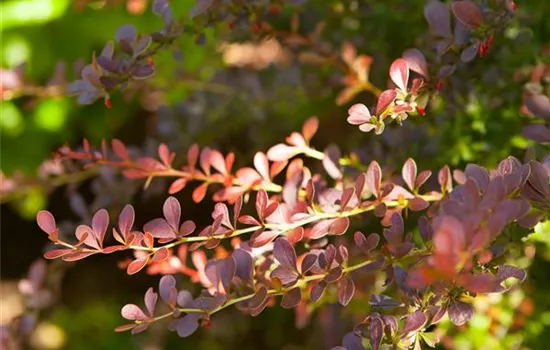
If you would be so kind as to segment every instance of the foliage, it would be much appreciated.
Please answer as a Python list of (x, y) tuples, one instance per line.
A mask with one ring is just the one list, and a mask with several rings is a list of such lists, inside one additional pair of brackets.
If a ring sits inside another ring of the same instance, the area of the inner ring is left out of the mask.
[[(69, 83), (59, 71), (46, 87), (24, 88), (22, 70), (11, 70), (16, 87), (3, 87), (3, 95), (38, 94), (47, 99), (64, 91), (82, 105), (92, 105), (101, 99), (107, 109), (117, 108), (117, 95), (143, 94), (156, 87), (169, 96), (179, 80), (200, 69), (192, 66), (171, 76), (167, 67), (187, 56), (179, 47), (183, 39), (213, 51), (216, 35), (229, 37), (226, 48), (245, 39), (279, 53), (241, 59), (236, 65), (257, 69), (294, 60), (305, 76), (313, 73), (313, 83), (304, 82), (300, 92), (309, 97), (296, 104), (314, 104), (318, 95), (331, 97), (312, 107), (304, 107), (309, 113), (348, 104), (347, 123), (356, 126), (343, 132), (329, 129), (346, 119), (340, 108), (333, 111), (344, 118), (311, 117), (286, 123), (301, 130), (292, 132), (281, 142), (267, 136), (276, 120), (260, 113), (256, 121), (241, 117), (233, 122), (255, 138), (247, 151), (239, 151), (222, 129), (210, 137), (218, 146), (203, 146), (180, 138), (200, 135), (193, 122), (193, 104), (186, 104), (189, 125), (178, 133), (171, 108), (151, 106), (168, 125), (151, 144), (138, 147), (116, 138), (91, 143), (86, 137), (80, 147), (63, 146), (40, 168), (40, 177), (4, 177), (3, 195), (17, 196), (23, 185), (53, 188), (94, 177), (96, 200), (89, 206), (78, 192), (70, 194), (70, 203), (80, 222), (59, 222), (49, 210), (39, 210), (36, 222), (50, 242), (43, 257), (71, 262), (95, 256), (129, 253), (131, 257), (118, 264), (129, 274), (163, 275), (156, 286), (146, 290), (142, 304), (126, 303), (120, 314), (127, 322), (115, 329), (137, 334), (161, 325), (185, 338), (216, 323), (216, 316), (232, 306), (253, 318), (275, 305), (295, 310), (296, 323), (303, 325), (336, 302), (345, 309), (363, 303), (339, 344), (329, 344), (334, 349), (407, 349), (462, 344), (457, 329), (490, 328), (480, 312), (480, 301), (516, 295), (528, 275), (517, 246), (528, 249), (534, 241), (545, 243), (550, 209), (550, 156), (542, 155), (550, 138), (550, 110), (547, 61), (525, 68), (514, 78), (525, 85), (521, 102), (506, 97), (513, 58), (502, 40), (516, 24), (517, 6), (513, 0), (443, 2), (436, 0), (402, 6), (421, 12), (427, 24), (427, 34), (411, 25), (417, 41), (392, 40), (370, 46), (360, 35), (337, 29), (339, 16), (346, 15), (351, 22), (363, 19), (362, 13), (377, 13), (384, 6), (351, 2), (200, 0), (181, 17), (171, 1), (155, 0), (151, 7), (161, 26), (144, 34), (133, 25), (122, 25), (89, 64), (78, 68), (77, 79)], [(279, 89), (269, 98), (259, 77), (234, 96), (230, 83), (219, 83), (207, 72), (201, 75), (204, 99), (232, 109), (232, 99), (240, 100), (253, 113), (248, 94), (259, 94), (254, 101), (277, 116), (289, 111)], [(130, 204), (141, 185), (155, 193), (169, 194), (162, 206), (162, 217), (151, 219), (143, 216)], [(22, 291), (31, 300), (44, 295), (45, 263), (34, 264)], [(34, 313), (23, 330), (20, 322), (3, 329), (3, 341), (14, 346), (37, 319)], [(193, 203), (214, 202), (208, 220), (185, 213), (188, 196)], [(508, 112), (509, 128), (481, 113), (481, 104)], [(414, 21), (406, 16), (388, 14), (386, 21)], [(39, 311), (51, 305), (51, 300), (42, 304), (30, 303), (30, 310)], [(523, 161), (516, 155), (528, 145), (533, 146)], [(518, 111), (535, 121), (529, 124), (517, 117)], [(364, 45), (372, 52), (372, 57), (357, 51)], [(323, 134), (324, 145), (316, 147), (314, 139)], [(229, 90), (229, 101), (218, 98)], [(267, 81), (281, 73), (268, 72)], [(196, 108), (207, 110), (206, 102)], [(471, 126), (476, 132), (463, 132)]]

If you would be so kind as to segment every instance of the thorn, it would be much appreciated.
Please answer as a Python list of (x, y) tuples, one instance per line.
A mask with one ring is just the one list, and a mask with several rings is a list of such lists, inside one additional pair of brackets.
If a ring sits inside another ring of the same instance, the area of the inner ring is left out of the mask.
[(110, 109), (112, 108), (112, 104), (110, 98), (106, 97), (104, 100), (104, 103), (106, 107)]
[(517, 5), (514, 0), (512, 0), (511, 3), (511, 8), (514, 10), (512, 11), (517, 11), (518, 8)]
[(153, 70), (154, 68), (155, 65), (154, 64), (153, 58), (154, 57), (150, 56), (148, 58), (148, 64)]
[(423, 116), (425, 115), (425, 109), (422, 107), (417, 107), (417, 110), (420, 115)]

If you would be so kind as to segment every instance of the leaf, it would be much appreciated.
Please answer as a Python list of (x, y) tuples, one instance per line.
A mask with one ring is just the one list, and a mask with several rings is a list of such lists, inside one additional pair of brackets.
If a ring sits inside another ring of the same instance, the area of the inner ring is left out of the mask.
[(276, 260), (283, 266), (290, 269), (297, 269), (297, 261), (296, 253), (293, 246), (284, 238), (281, 237), (276, 240), (274, 244), (273, 250), (273, 254)]
[(540, 94), (536, 95), (531, 95), (527, 97), (525, 103), (527, 110), (535, 116), (550, 120), (550, 100), (547, 96)]
[(272, 161), (285, 161), (301, 153), (301, 151), (298, 147), (290, 146), (281, 143), (271, 147), (268, 151), (267, 154), (268, 159)]
[(448, 6), (444, 3), (438, 0), (430, 0), (427, 4), (424, 9), (424, 16), (428, 23), (430, 28), (430, 32), (432, 36), (436, 37), (447, 38), (452, 38), (451, 25)]
[(426, 59), (422, 53), (415, 48), (405, 50), (402, 56), (407, 63), (409, 69), (427, 78), (428, 76), (428, 68), (427, 64)]
[(150, 317), (154, 317), (154, 313), (156, 306), (156, 305), (158, 298), (158, 294), (153, 291), (153, 288), (149, 288), (146, 293), (144, 299), (144, 301), (145, 305)]
[(369, 109), (363, 104), (355, 104), (349, 108), (347, 122), (353, 125), (357, 125), (369, 122), (371, 119), (371, 115)]
[(122, 41), (126, 41), (130, 42), (134, 40), (136, 37), (137, 33), (136, 29), (133, 25), (129, 24), (119, 27), (115, 35), (116, 40), (120, 43)]
[(416, 197), (414, 198), (409, 200), (408, 203), (408, 207), (411, 211), (415, 212), (424, 210), (429, 207), (429, 202), (420, 197)]
[(105, 209), (101, 209), (97, 212), (96, 212), (92, 219), (92, 228), (98, 243), (102, 246), (107, 228), (109, 224), (109, 217), (108, 213)]
[(389, 309), (393, 309), (401, 305), (399, 302), (387, 296), (380, 294), (373, 294), (369, 300), (369, 304), (376, 308)]
[(374, 350), (378, 350), (382, 340), (384, 326), (382, 320), (378, 317), (372, 317), (371, 320), (369, 327), (369, 333), (370, 343)]
[(355, 286), (350, 274), (346, 274), (344, 277), (339, 280), (338, 285), (338, 300), (342, 306), (347, 306), (351, 300), (354, 294), (355, 290)]
[(339, 217), (339, 218), (332, 220), (332, 221), (328, 229), (328, 233), (332, 235), (340, 235), (344, 234), (347, 230), (349, 226), (350, 222), (349, 217)]
[(417, 175), (417, 166), (415, 162), (412, 158), (408, 158), (406, 162), (404, 164), (402, 170), (402, 176), (405, 182), (411, 191), (413, 191), (416, 189), (415, 184), (416, 179)]
[(207, 181), (196, 188), (195, 189), (192, 194), (192, 197), (195, 203), (200, 203), (204, 198), (206, 194), (207, 189), (209, 185), (209, 184)]
[(427, 316), (420, 310), (408, 315), (407, 315), (402, 333), (405, 334), (414, 333), (420, 330), (425, 325), (427, 321)]
[(38, 212), (37, 217), (37, 223), (41, 229), (45, 232), (49, 234), (57, 230), (55, 219), (52, 214), (48, 211), (44, 210), (42, 210)]
[(265, 181), (270, 181), (269, 164), (268, 158), (267, 157), (265, 153), (261, 152), (257, 152), (254, 157), (254, 164), (255, 168)]
[(451, 9), (456, 18), (465, 25), (470, 28), (474, 29), (478, 27), (482, 24), (483, 20), (483, 16), (478, 6), (474, 3), (470, 1), (466, 0), (460, 1), (455, 1), (451, 3)]
[(246, 251), (242, 249), (236, 249), (232, 254), (233, 258), (235, 261), (235, 275), (248, 285), (252, 286), (254, 282), (253, 280), (254, 272), (254, 262), (251, 254)]
[(173, 182), (172, 183), (169, 188), (168, 193), (171, 195), (175, 194), (179, 192), (184, 189), (188, 181), (188, 179), (186, 178), (180, 178), (178, 179), (177, 179)]
[(324, 168), (330, 176), (334, 179), (340, 179), (343, 175), (340, 169), (340, 161), (341, 153), (339, 148), (336, 144), (331, 144), (326, 148), (324, 152), (324, 156), (322, 162)]
[(281, 306), (284, 308), (288, 309), (293, 308), (299, 304), (301, 300), (301, 291), (299, 287), (296, 287), (284, 294), (281, 302)]
[(127, 268), (127, 274), (132, 275), (137, 273), (144, 268), (147, 264), (150, 258), (146, 257), (142, 257), (135, 260), (130, 263)]
[(148, 318), (141, 308), (134, 304), (126, 304), (121, 310), (121, 316), (126, 319), (129, 320), (145, 320)]
[(458, 326), (465, 324), (473, 315), (473, 309), (471, 305), (461, 301), (453, 300), (450, 304), (448, 311), (448, 315), (452, 323)]
[(127, 234), (131, 231), (135, 218), (135, 213), (133, 207), (130, 205), (126, 205), (123, 209), (119, 216), (118, 222), (118, 226), (121, 232), (121, 234), (125, 235)]
[(194, 333), (198, 329), (199, 325), (198, 321), (201, 316), (201, 313), (190, 313), (181, 318), (173, 321), (172, 327), (176, 329), (177, 333), (180, 337), (187, 337)]
[(176, 302), (176, 300), (172, 300), (172, 292), (175, 288), (176, 286), (176, 282), (175, 278), (171, 275), (165, 275), (160, 279), (159, 284), (159, 293), (162, 300), (168, 305), (174, 305), (172, 304)]
[(406, 92), (409, 78), (409, 68), (406, 60), (402, 58), (397, 58), (392, 64), (390, 68), (390, 76), (392, 80), (397, 86), (401, 91)]
[(310, 291), (310, 297), (311, 301), (315, 302), (321, 298), (326, 288), (327, 284), (323, 281), (320, 282), (313, 285)]
[(376, 108), (376, 115), (380, 115), (381, 114), (393, 103), (397, 96), (397, 92), (393, 89), (390, 89), (383, 91), (378, 98), (378, 100)]
[(166, 220), (161, 218), (157, 218), (150, 221), (144, 225), (143, 230), (150, 233), (154, 238), (161, 239), (176, 239), (176, 233), (174, 229)]
[(172, 197), (168, 197), (165, 201), (163, 207), (163, 213), (165, 217), (168, 224), (173, 227), (177, 229), (180, 223), (181, 215), (181, 207), (179, 202), (176, 198)]
[(522, 131), (522, 135), (534, 141), (541, 143), (550, 143), (550, 129), (542, 124), (531, 124), (525, 126)]
[(382, 172), (380, 166), (376, 161), (372, 161), (370, 164), (366, 173), (366, 183), (367, 187), (372, 194), (378, 199), (380, 192)]
[(302, 130), (302, 134), (306, 142), (309, 142), (318, 130), (319, 122), (318, 118), (314, 117), (309, 117), (303, 125)]
[(313, 254), (310, 253), (305, 256), (301, 263), (301, 269), (300, 267), (301, 274), (305, 274), (306, 273), (313, 268), (315, 264), (317, 261), (317, 255)]
[(478, 41), (474, 43), (465, 48), (461, 53), (461, 60), (466, 63), (473, 61), (476, 57), (478, 53), (480, 45), (480, 41)]
[(121, 141), (117, 139), (113, 139), (111, 142), (112, 148), (114, 152), (120, 159), (125, 160), (129, 159), (129, 154), (127, 149), (125, 145)]
[(196, 5), (192, 8), (190, 12), (190, 16), (191, 18), (196, 17), (204, 13), (213, 5), (214, 1), (215, 0), (197, 0), (197, 1)]

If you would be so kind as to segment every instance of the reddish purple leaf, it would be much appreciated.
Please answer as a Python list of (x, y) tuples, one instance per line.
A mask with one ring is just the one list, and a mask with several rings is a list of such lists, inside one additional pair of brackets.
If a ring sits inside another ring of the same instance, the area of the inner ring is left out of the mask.
[(174, 228), (178, 228), (180, 222), (181, 216), (181, 207), (179, 201), (175, 198), (171, 196), (166, 199), (163, 206), (163, 213), (165, 217), (168, 224)]
[(286, 239), (281, 237), (276, 240), (273, 249), (273, 254), (276, 260), (284, 267), (297, 270), (297, 264), (296, 260), (297, 260), (296, 254), (294, 248)]
[(261, 306), (266, 300), (268, 296), (267, 289), (263, 286), (259, 288), (259, 289), (254, 296), (250, 299), (249, 300), (248, 304), (250, 309), (255, 309)]
[(355, 286), (350, 274), (346, 274), (344, 277), (339, 280), (338, 285), (338, 297), (339, 301), (342, 306), (347, 306), (351, 300), (354, 294), (355, 290)]
[(370, 343), (373, 349), (374, 350), (378, 350), (382, 341), (384, 325), (380, 317), (372, 317), (370, 322), (369, 329), (369, 333)]
[(315, 302), (321, 298), (326, 288), (327, 284), (323, 281), (320, 282), (315, 284), (314, 284), (310, 292), (310, 297), (311, 301)]
[(109, 224), (109, 217), (108, 213), (105, 209), (101, 209), (93, 215), (92, 224), (92, 228), (98, 243), (102, 246), (107, 228)]
[(57, 229), (55, 220), (52, 214), (46, 210), (42, 210), (38, 212), (37, 217), (37, 222), (40, 228), (45, 232), (49, 234), (56, 230)]
[[(160, 279), (159, 286), (159, 293), (162, 300), (168, 305), (175, 305), (176, 300), (175, 299), (173, 291), (176, 289), (176, 282), (175, 278), (171, 275), (165, 275)], [(177, 289), (175, 294), (177, 297)]]
[(430, 33), (435, 37), (448, 38), (452, 38), (451, 24), (449, 12), (448, 5), (438, 0), (430, 0), (426, 5), (424, 9), (424, 15), (429, 25), (430, 29)]
[(429, 202), (420, 197), (416, 197), (414, 198), (409, 200), (408, 203), (408, 207), (411, 211), (418, 212), (416, 211), (421, 211), (429, 207)]
[(323, 158), (322, 163), (325, 169), (330, 176), (334, 179), (340, 179), (343, 175), (340, 169), (340, 165), (339, 161), (340, 161), (341, 154), (340, 150), (337, 145), (331, 144), (325, 149)]
[(480, 26), (483, 21), (483, 16), (479, 8), (476, 4), (471, 1), (465, 0), (460, 1), (455, 1), (451, 3), (451, 9), (456, 18), (465, 25), (470, 28), (476, 28)]
[(408, 315), (407, 315), (402, 333), (405, 334), (414, 333), (420, 330), (425, 325), (427, 321), (427, 316), (420, 310)]
[(145, 232), (149, 232), (154, 238), (163, 239), (176, 239), (176, 233), (173, 227), (169, 225), (167, 221), (161, 218), (157, 218), (145, 224), (143, 228)]
[(376, 115), (380, 115), (381, 114), (393, 103), (397, 96), (397, 92), (393, 89), (390, 89), (383, 91), (378, 98), (378, 100), (376, 108)]
[(124, 236), (130, 232), (132, 228), (135, 218), (135, 213), (133, 207), (130, 205), (126, 205), (123, 209), (119, 216), (118, 225), (121, 232)]
[(421, 171), (418, 175), (415, 182), (415, 188), (418, 189), (429, 179), (432, 174), (433, 173), (429, 170), (424, 170), (426, 171)]
[(188, 221), (184, 221), (181, 225), (178, 232), (178, 235), (182, 237), (186, 236), (194, 232), (196, 228), (196, 226), (194, 222), (190, 220), (186, 220)]
[(317, 255), (313, 254), (309, 253), (311, 254), (307, 254), (302, 261), (300, 270), (302, 274), (304, 274), (308, 272), (308, 271), (312, 269), (317, 261)]
[(450, 303), (448, 311), (449, 318), (454, 325), (460, 326), (464, 324), (469, 320), (470, 320), (473, 315), (473, 309), (471, 305), (461, 301), (455, 300)]
[(546, 125), (542, 124), (529, 124), (524, 127), (522, 131), (523, 136), (530, 139), (540, 143), (550, 143), (550, 129)]
[(390, 68), (390, 76), (392, 80), (397, 86), (400, 90), (406, 92), (407, 90), (409, 75), (409, 68), (408, 64), (406, 60), (402, 58), (397, 58), (392, 64)]
[(253, 248), (258, 248), (272, 242), (272, 241), (281, 233), (277, 231), (265, 230), (262, 229), (258, 230), (251, 236), (250, 241), (250, 246)]
[(129, 154), (127, 149), (125, 145), (121, 141), (117, 139), (113, 139), (111, 142), (112, 148), (114, 152), (117, 156), (123, 160), (125, 160), (129, 159)]

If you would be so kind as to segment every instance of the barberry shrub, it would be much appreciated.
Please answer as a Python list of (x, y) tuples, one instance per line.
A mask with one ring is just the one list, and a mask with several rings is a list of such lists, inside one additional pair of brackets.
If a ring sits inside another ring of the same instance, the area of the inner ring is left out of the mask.
[[(338, 349), (390, 348), (399, 349), (435, 346), (439, 341), (433, 327), (446, 316), (456, 327), (466, 324), (473, 316), (472, 300), (481, 294), (504, 293), (513, 287), (510, 281), (524, 282), (526, 271), (507, 262), (510, 227), (526, 233), (539, 222), (547, 220), (550, 208), (550, 158), (521, 160), (509, 155), (493, 169), (469, 163), (463, 171), (445, 166), (438, 169), (419, 169), (415, 160), (409, 157), (399, 169), (390, 169), (382, 159), (365, 162), (355, 153), (344, 154), (337, 141), (323, 149), (317, 149), (312, 141), (323, 125), (313, 116), (282, 142), (255, 154), (247, 166), (235, 169), (235, 154), (193, 144), (182, 158), (161, 142), (154, 156), (137, 153), (117, 138), (94, 147), (85, 139), (81, 147), (63, 146), (56, 157), (83, 163), (89, 169), (107, 167), (119, 170), (128, 179), (143, 179), (146, 187), (158, 177), (170, 181), (162, 210), (164, 215), (136, 228), (136, 212), (129, 203), (113, 219), (105, 208), (94, 213), (88, 223), (77, 226), (73, 235), (62, 235), (52, 212), (39, 211), (36, 222), (53, 244), (44, 257), (70, 262), (93, 256), (130, 251), (133, 258), (122, 263), (129, 276), (141, 272), (162, 276), (157, 286), (146, 290), (143, 305), (126, 304), (120, 314), (128, 321), (115, 330), (142, 333), (153, 323), (162, 322), (183, 338), (212, 323), (212, 316), (231, 306), (253, 317), (276, 304), (302, 315), (336, 301), (345, 308), (354, 298), (369, 300), (362, 320), (344, 336)], [(380, 89), (368, 80), (373, 58), (358, 54), (354, 45), (345, 42), (338, 57), (316, 45), (313, 35), (301, 36), (294, 28), (289, 32), (275, 29), (264, 17), (303, 5), (304, 1), (199, 1), (191, 11), (192, 25), (174, 17), (168, 0), (154, 0), (152, 9), (163, 21), (163, 28), (151, 34), (139, 34), (133, 25), (125, 25), (116, 32), (116, 42), (109, 42), (67, 89), (82, 104), (91, 104), (101, 98), (110, 109), (111, 95), (155, 74), (154, 56), (162, 50), (173, 49), (176, 37), (192, 34), (198, 45), (206, 41), (205, 28), (225, 21), (230, 29), (241, 26), (260, 36), (273, 36), (318, 48), (314, 59), (328, 59), (345, 72), (344, 88), (335, 101), (339, 105), (350, 104), (346, 121), (377, 138), (390, 128), (390, 123), (421, 123), (430, 116), (431, 103), (461, 78), (456, 73), (458, 68), (489, 55), (496, 39), (507, 27), (518, 9), (513, 1), (427, 1), (424, 12), (432, 47), (406, 49), (388, 68), (389, 87)], [(209, 224), (200, 228), (196, 218), (186, 217), (176, 194), (193, 185), (190, 201), (198, 203), (210, 196), (215, 203)], [(548, 98), (540, 92), (526, 96), (524, 112), (548, 120), (550, 113)], [(539, 123), (524, 127), (524, 134), (541, 143), (549, 142), (547, 126)], [(372, 108), (363, 103), (350, 103), (365, 91), (377, 97)], [(178, 286), (183, 278), (199, 285), (203, 292), (195, 294)], [(378, 232), (365, 231), (375, 222), (380, 224)]]

